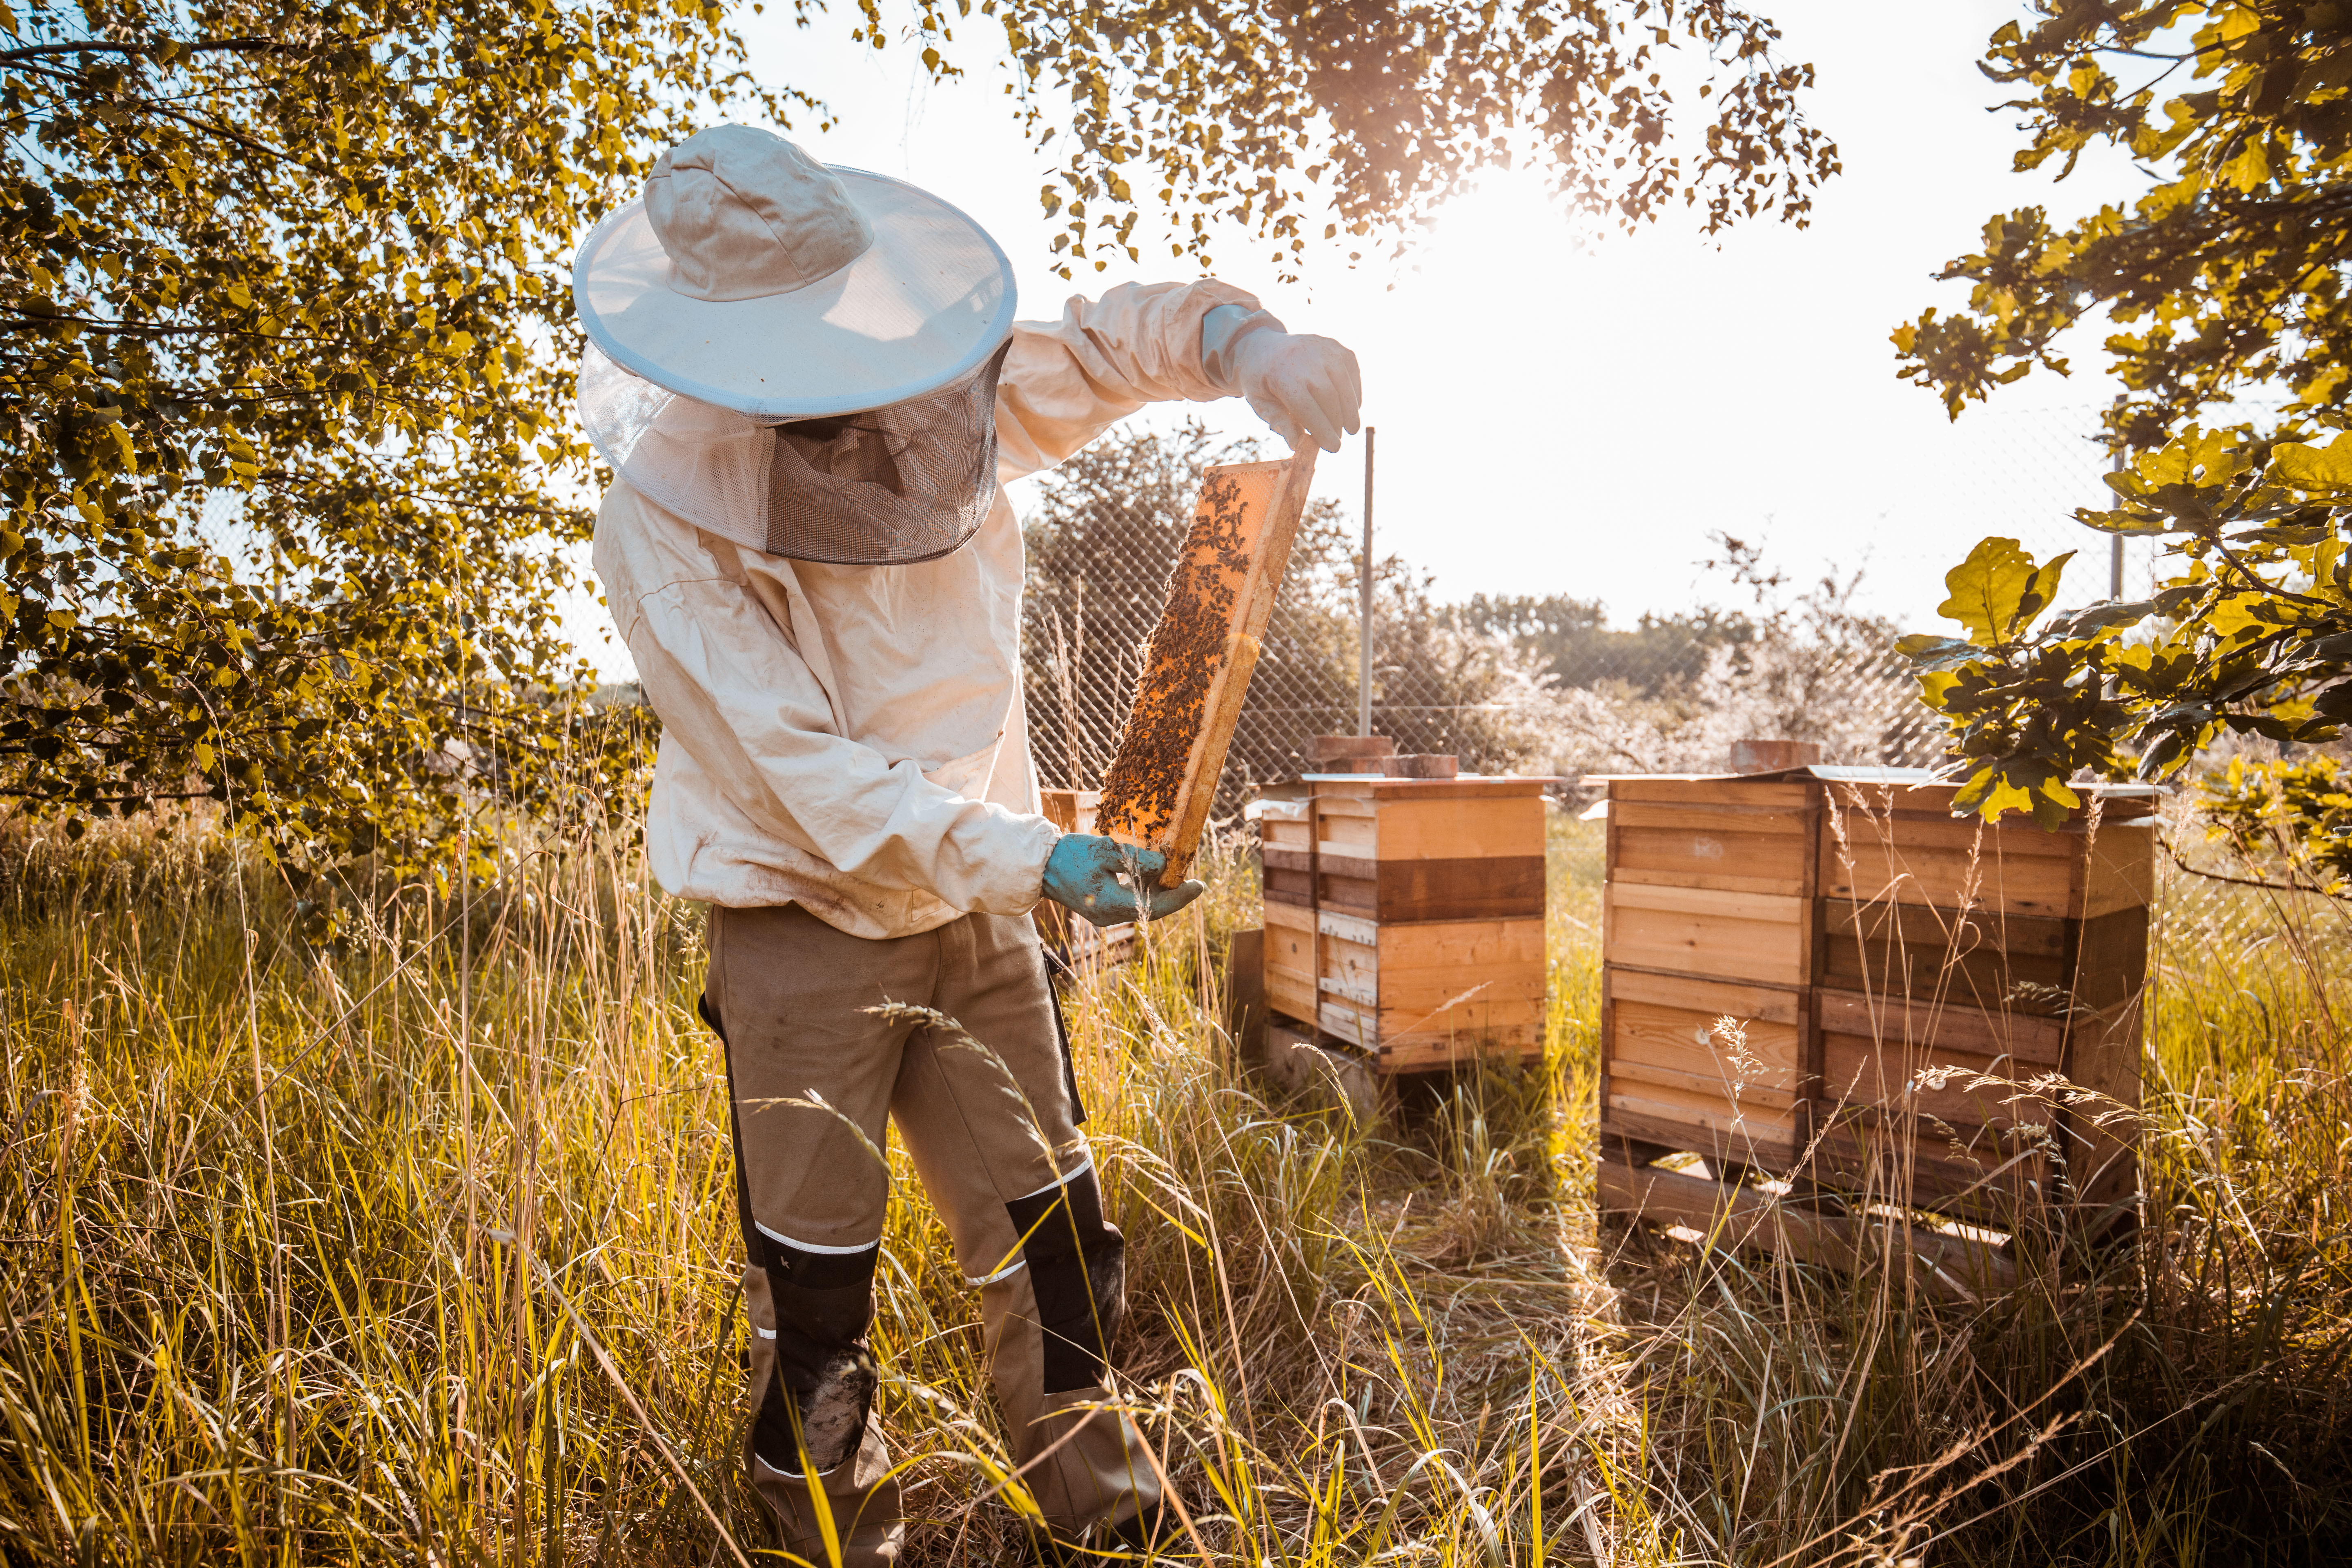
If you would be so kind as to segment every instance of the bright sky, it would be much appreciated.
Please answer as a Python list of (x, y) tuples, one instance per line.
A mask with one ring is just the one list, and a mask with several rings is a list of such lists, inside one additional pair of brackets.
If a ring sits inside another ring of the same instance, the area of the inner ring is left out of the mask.
[[(1632, 238), (1557, 208), (1531, 177), (1497, 174), (1454, 203), (1408, 260), (1348, 269), (1345, 247), (1309, 247), (1304, 281), (1286, 287), (1239, 237), (1219, 245), (1218, 275), (1253, 290), (1292, 328), (1339, 338), (1359, 353), (1378, 442), (1377, 547), (1435, 573), (1439, 595), (1561, 592), (1604, 601), (1616, 623), (1737, 595), (1698, 570), (1713, 529), (1766, 541), (1773, 563), (1802, 573), (1867, 566), (1865, 599), (1919, 630), (1932, 626), (1943, 574), (1984, 533), (2011, 533), (2039, 553), (2084, 545), (2067, 598), (2105, 590), (2106, 543), (2064, 520), (2073, 506), (2099, 499), (2098, 462), (2080, 439), (2112, 391), (2088, 333), (2068, 382), (2037, 372), (1951, 426), (1935, 397), (1896, 379), (1887, 331), (1925, 306), (1963, 302), (1965, 286), (1931, 280), (1942, 261), (1974, 248), (1987, 216), (2039, 202), (2064, 218), (2139, 189), (2140, 176), (2111, 156), (2053, 189), (2046, 176), (2011, 174), (2015, 113), (1986, 111), (2002, 94), (1975, 69), (1986, 36), (2020, 7), (1985, 0), (1891, 5), (1863, 0), (1759, 0), (1783, 27), (1785, 54), (1818, 68), (1811, 116), (1837, 140), (1845, 171), (1820, 191), (1811, 229), (1753, 224), (1712, 245), (1675, 216)], [(1051, 270), (1037, 190), (1054, 166), (1021, 140), (997, 71), (932, 86), (910, 49), (851, 46), (849, 8), (803, 32), (774, 5), (762, 18), (740, 11), (762, 79), (823, 96), (840, 121), (829, 133), (791, 132), (822, 159), (898, 175), (940, 194), (988, 226), (1017, 267), (1022, 316), (1054, 317), (1069, 293), (1190, 274), (1163, 244), (1137, 262), (1066, 282)], [(1361, 439), (1318, 466), (1317, 487), (1356, 514), (1361, 493)], [(1243, 403), (1232, 400), (1141, 415), (1171, 421), (1192, 411), (1235, 435), (1265, 433)], [(627, 663), (614, 642), (604, 663), (617, 676)]]

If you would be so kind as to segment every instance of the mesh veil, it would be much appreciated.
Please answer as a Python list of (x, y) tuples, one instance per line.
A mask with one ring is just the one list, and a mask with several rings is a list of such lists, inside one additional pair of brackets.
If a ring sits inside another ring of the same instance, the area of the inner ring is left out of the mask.
[(754, 417), (671, 392), (618, 365), (593, 344), (586, 348), (580, 382), (580, 415), (589, 438), (619, 476), (656, 504), (703, 529), (764, 553), (815, 562), (861, 565), (908, 563), (944, 556), (967, 542), (985, 519), (996, 495), (995, 395), (1009, 341), (972, 373), (923, 397), (835, 417), (782, 422)]

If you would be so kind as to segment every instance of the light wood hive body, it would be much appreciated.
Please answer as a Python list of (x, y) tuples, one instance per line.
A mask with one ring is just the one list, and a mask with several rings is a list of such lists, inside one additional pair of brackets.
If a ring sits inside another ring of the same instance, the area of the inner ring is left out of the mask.
[(1311, 480), (1317, 448), (1313, 445), (1283, 461), (1216, 467), (1207, 470), (1191, 530), (1173, 568), (1162, 613), (1146, 653), (1143, 678), (1102, 792), (1097, 818), (1102, 834), (1167, 855), (1162, 884), (1173, 887), (1186, 876), (1215, 795), (1226, 754), (1286, 565)]
[[(2002, 1211), (2049, 1196), (2122, 1202), (2137, 1185), (2128, 1115), (2099, 1121), (2100, 1110), (2136, 1111), (2154, 838), (2145, 796), (2116, 796), (2053, 834), (2026, 824), (1991, 827), (1949, 816), (1954, 788), (1781, 778), (1622, 778), (1609, 783), (1601, 1107), (1604, 1157), (1690, 1150), (1711, 1160), (1853, 1188), (1874, 1161), (1884, 1183), (1896, 1172), (1921, 1205)], [(2082, 1103), (2032, 1081), (2054, 1073), (2098, 1098)], [(1744, 1026), (1744, 1052), (1717, 1028), (1722, 1017)]]
[(1366, 1053), (1376, 1071), (1391, 1073), (1440, 1068), (1486, 1054), (1530, 1055), (1541, 1048), (1546, 988), (1543, 780), (1475, 777), (1449, 780), (1314, 779), (1307, 801), (1265, 803), (1259, 824), (1265, 874), (1264, 985), (1269, 1010)]

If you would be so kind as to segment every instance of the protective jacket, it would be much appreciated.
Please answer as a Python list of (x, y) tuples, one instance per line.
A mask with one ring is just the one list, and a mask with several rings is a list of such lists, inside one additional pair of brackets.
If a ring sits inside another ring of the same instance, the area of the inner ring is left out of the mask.
[[(597, 520), (593, 563), (650, 701), (664, 723), (646, 826), (652, 874), (671, 894), (738, 909), (798, 904), (836, 930), (866, 939), (893, 938), (935, 930), (967, 911), (1019, 915), (1039, 900), (1044, 865), (1058, 835), (1038, 810), (1022, 702), (1019, 640), (1024, 559), (1019, 523), (1003, 492), (972, 540), (948, 556), (904, 566), (834, 566), (761, 553), (695, 527), (622, 482), (609, 489)], [(1000, 478), (1007, 481), (1051, 468), (1147, 402), (1213, 400), (1233, 394), (1202, 365), (1202, 318), (1220, 305), (1257, 306), (1244, 290), (1209, 279), (1183, 285), (1119, 285), (1097, 300), (1073, 297), (1057, 322), (1016, 322), (996, 398)]]

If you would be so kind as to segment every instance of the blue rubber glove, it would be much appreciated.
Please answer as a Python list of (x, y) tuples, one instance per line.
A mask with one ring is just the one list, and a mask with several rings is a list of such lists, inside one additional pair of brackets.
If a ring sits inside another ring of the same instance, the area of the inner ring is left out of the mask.
[(1108, 926), (1139, 919), (1136, 885), (1150, 889), (1150, 918), (1160, 919), (1183, 908), (1204, 891), (1204, 883), (1190, 879), (1171, 889), (1157, 886), (1166, 865), (1164, 855), (1100, 836), (1065, 833), (1055, 843), (1045, 868), (1043, 892), (1097, 926)]

